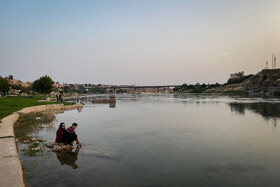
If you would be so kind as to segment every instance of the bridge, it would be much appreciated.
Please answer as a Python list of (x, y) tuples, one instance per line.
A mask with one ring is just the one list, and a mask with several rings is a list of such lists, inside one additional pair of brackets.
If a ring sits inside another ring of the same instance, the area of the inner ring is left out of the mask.
[(107, 89), (112, 90), (114, 94), (116, 94), (118, 89), (133, 89), (135, 93), (136, 91), (137, 93), (137, 89), (156, 89), (156, 92), (159, 93), (160, 89), (169, 89), (173, 88), (177, 86), (180, 86), (178, 85), (165, 85), (149, 86), (133, 86), (129, 85), (127, 86), (112, 86), (107, 88)]
[(170, 85), (156, 86), (134, 86), (129, 85), (125, 86), (112, 86), (107, 88), (111, 88), (116, 89), (118, 88), (120, 89), (123, 88), (137, 88), (135, 89), (140, 88), (169, 88), (178, 86), (182, 86), (180, 85)]
[[(158, 93), (160, 89), (169, 89), (180, 86), (182, 85), (164, 85), (148, 86), (135, 86), (131, 85), (121, 86), (111, 85), (113, 86), (103, 88), (109, 91), (112, 90), (115, 95), (117, 92), (117, 90), (122, 89), (133, 89), (135, 93), (137, 90), (138, 89), (156, 89)], [(95, 89), (92, 87), (85, 87), (85, 89)]]

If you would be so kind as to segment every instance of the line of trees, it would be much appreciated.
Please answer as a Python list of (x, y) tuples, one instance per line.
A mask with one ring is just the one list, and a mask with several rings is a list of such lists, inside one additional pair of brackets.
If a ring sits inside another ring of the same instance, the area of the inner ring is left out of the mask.
[(31, 91), (34, 91), (44, 95), (45, 96), (50, 93), (52, 92), (54, 83), (52, 79), (49, 76), (45, 75), (34, 81), (32, 87), (24, 87), (20, 85), (15, 85), (17, 84), (10, 85), (8, 81), (4, 78), (0, 76), (0, 93), (3, 95), (7, 95), (10, 90), (10, 88), (17, 90), (20, 90), (20, 93), (25, 93), (30, 94)]
[(173, 91), (176, 92), (187, 92), (185, 91), (192, 93), (201, 93), (208, 89), (209, 89), (221, 86), (219, 83), (211, 84), (204, 84), (206, 83), (201, 84), (197, 83), (198, 84), (193, 85), (195, 84), (184, 84), (180, 86), (174, 88)]
[(244, 74), (243, 70), (242, 72), (235, 73), (235, 74), (237, 77), (236, 78), (232, 78), (228, 79), (226, 83), (222, 84), (217, 83), (213, 84), (204, 84), (206, 83), (200, 84), (198, 83), (194, 85), (192, 84), (183, 84), (180, 86), (174, 88), (173, 91), (176, 92), (184, 92), (197, 93), (201, 93), (208, 89), (214, 88), (222, 86), (231, 84), (235, 84), (240, 83), (248, 79), (253, 76), (254, 76), (253, 74), (245, 75)]
[(248, 79), (253, 76), (255, 75), (251, 74), (249, 75), (244, 76), (246, 75), (242, 76), (241, 76), (237, 78), (232, 78), (228, 79), (226, 84), (225, 85), (231, 84), (235, 84), (240, 83)]

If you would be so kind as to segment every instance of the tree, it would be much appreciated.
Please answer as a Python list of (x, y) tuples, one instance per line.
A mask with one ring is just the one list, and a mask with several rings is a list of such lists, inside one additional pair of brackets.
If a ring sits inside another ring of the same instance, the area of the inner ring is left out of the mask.
[(22, 86), (20, 85), (13, 84), (12, 86), (11, 84), (12, 89), (18, 90), (22, 90)]
[(20, 93), (25, 93), (30, 94), (31, 90), (31, 87), (22, 87)]
[(70, 87), (73, 91), (75, 88), (76, 87), (72, 84), (70, 84)]
[(8, 93), (10, 86), (9, 82), (5, 79), (0, 76), (0, 92), (1, 92), (5, 95), (7, 93)]
[(71, 90), (69, 86), (64, 86), (64, 88), (63, 88), (65, 93), (69, 93)]
[(83, 91), (84, 90), (84, 86), (80, 84), (77, 86), (79, 87), (79, 91)]
[(43, 76), (33, 82), (33, 89), (38, 92), (44, 95), (45, 96), (47, 94), (51, 93), (53, 86), (54, 82), (53, 81), (49, 76), (45, 75), (46, 76)]

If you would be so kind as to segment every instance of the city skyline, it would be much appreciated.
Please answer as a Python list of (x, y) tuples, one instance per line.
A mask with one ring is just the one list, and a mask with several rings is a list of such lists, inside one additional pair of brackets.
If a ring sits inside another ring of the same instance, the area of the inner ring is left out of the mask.
[(275, 53), (276, 57), (280, 55), (280, 32), (280, 2), (275, 0), (263, 1), (205, 1), (169, 1), (163, 0), (145, 1), (85, 1), (81, 2), (71, 1), (0, 1), (0, 65), (0, 76), (7, 76), (11, 74), (16, 78), (25, 82), (35, 80), (44, 75), (49, 75), (55, 81), (71, 83), (82, 83), (122, 85), (173, 85), (203, 83), (225, 83), (231, 73), (243, 71), (247, 74), (254, 74), (265, 68), (267, 60), (271, 68), (271, 54)]

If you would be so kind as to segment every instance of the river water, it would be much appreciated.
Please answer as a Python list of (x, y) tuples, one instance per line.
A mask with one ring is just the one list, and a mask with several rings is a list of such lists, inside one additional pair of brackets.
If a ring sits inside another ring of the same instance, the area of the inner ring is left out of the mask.
[(74, 122), (79, 123), (76, 132), (83, 145), (78, 154), (61, 154), (48, 151), (48, 148), (44, 147), (43, 156), (30, 157), (24, 155), (20, 149), (25, 145), (18, 143), (20, 157), (26, 173), (25, 178), (28, 186), (169, 186), (280, 186), (280, 129), (278, 128), (280, 115), (280, 99), (235, 97), (216, 95), (192, 94), (170, 94), (168, 95), (116, 95), (117, 101), (115, 107), (108, 104), (91, 104), (92, 99), (100, 96), (90, 96), (82, 98), (85, 105), (82, 110), (67, 111), (61, 114), (56, 114), (56, 120), (49, 124), (45, 124), (43, 128), (30, 134), (50, 142), (55, 141), (55, 134), (60, 122), (65, 122), (67, 127)]

